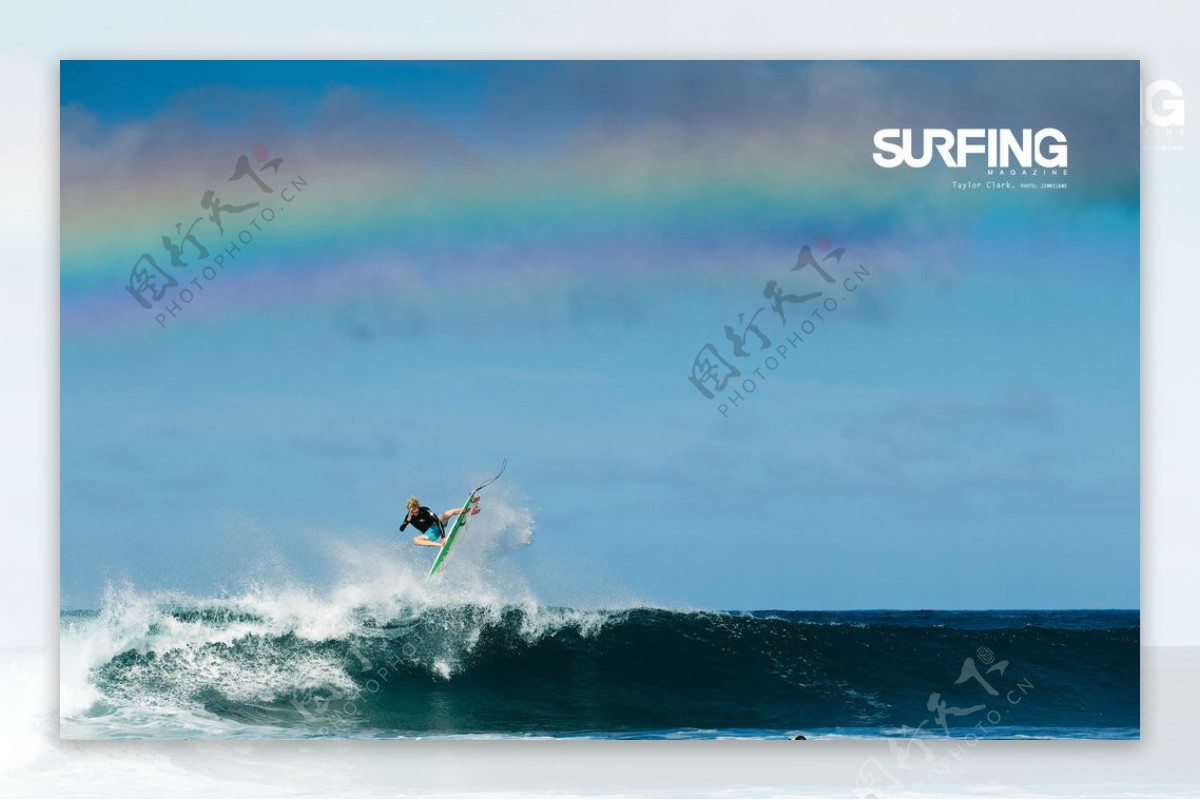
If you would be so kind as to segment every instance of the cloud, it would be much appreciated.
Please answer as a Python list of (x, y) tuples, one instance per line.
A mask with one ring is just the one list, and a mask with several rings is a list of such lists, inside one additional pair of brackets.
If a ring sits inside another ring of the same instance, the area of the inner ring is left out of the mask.
[[(1002, 215), (1007, 236), (1054, 237), (1079, 215), (1079, 203), (1136, 202), (1138, 150), (1114, 109), (1136, 85), (1125, 62), (868, 63), (848, 62), (496, 62), (466, 92), (457, 82), (442, 95), (410, 92), (404, 63), (376, 67), (394, 77), (394, 86), (325, 81), (320, 63), (296, 65), (312, 79), (286, 91), (254, 85), (254, 70), (247, 67), (244, 84), (208, 83), (200, 66), (186, 88), (140, 118), (109, 121), (105, 110), (68, 103), (62, 110), (62, 228), (65, 299), (79, 286), (127, 306), (114, 263), (130, 262), (197, 205), (200, 193), (226, 179), (236, 156), (258, 142), (313, 180), (288, 239), (263, 240), (287, 250), (286, 257), (245, 259), (243, 272), (263, 272), (297, 292), (263, 291), (264, 297), (283, 298), (305, 291), (351, 306), (382, 291), (389, 299), (439, 297), (450, 286), (470, 285), (523, 304), (530, 319), (635, 322), (650, 315), (647, 276), (681, 276), (719, 288), (778, 259), (787, 259), (816, 233), (826, 234), (872, 270), (876, 286), (845, 314), (886, 325), (904, 300), (900, 285), (953, 289)], [(938, 186), (933, 174), (885, 175), (869, 159), (870, 133), (883, 123), (1042, 124), (1062, 118), (1081, 130), (1080, 151), (1104, 170), (1085, 170), (1070, 193), (998, 212), (994, 200), (962, 198)], [(385, 333), (410, 334), (351, 309), (337, 312), (345, 335), (364, 341)], [(341, 289), (303, 275), (307, 271), (342, 283)]]
[(773, 414), (768, 423), (752, 424), (746, 416), (715, 421), (707, 439), (688, 448), (679, 467), (685, 471), (687, 463), (725, 465), (717, 481), (751, 495), (770, 494), (787, 484), (798, 498), (826, 499), (875, 496), (893, 501), (957, 505), (968, 495), (1002, 504), (1001, 498), (1052, 505), (1055, 498), (1084, 496), (1095, 482), (1115, 479), (1105, 471), (1089, 469), (1078, 434), (1065, 430), (1060, 402), (1048, 392), (1034, 387), (1016, 387), (992, 396), (920, 395), (893, 389), (869, 389), (806, 383), (799, 392), (804, 398), (805, 414), (788, 417)]
[(1006, 441), (1015, 434), (1031, 433), (1039, 437), (1053, 431), (1058, 424), (1059, 412), (1053, 398), (1043, 390), (1013, 390), (999, 397), (980, 400), (946, 396), (903, 400), (882, 411), (873, 419), (857, 420), (844, 426), (843, 435), (847, 441), (861, 446), (863, 455), (875, 459), (881, 457), (904, 461), (956, 457), (987, 444)]

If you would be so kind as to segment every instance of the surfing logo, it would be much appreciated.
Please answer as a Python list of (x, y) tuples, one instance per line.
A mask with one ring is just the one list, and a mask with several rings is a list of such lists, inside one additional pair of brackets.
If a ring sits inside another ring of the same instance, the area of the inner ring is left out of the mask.
[(1182, 88), (1176, 82), (1169, 80), (1157, 80), (1142, 88), (1142, 103), (1145, 121), (1156, 127), (1183, 127), (1185, 118), (1184, 97)]
[(1143, 86), (1141, 100), (1143, 149), (1157, 151), (1182, 151), (1185, 128), (1185, 115), (1184, 92), (1179, 84), (1170, 80), (1160, 79)]
[[(876, 151), (872, 157), (879, 167), (892, 168), (904, 165), (919, 169), (929, 165), (936, 154), (948, 168), (962, 168), (984, 156), (988, 168), (1024, 167), (1063, 168), (1068, 167), (1068, 145), (1066, 136), (1057, 128), (1023, 129), (1018, 133), (1009, 128), (962, 128), (954, 130), (939, 128), (921, 129), (915, 138), (913, 128), (889, 128), (876, 131), (873, 140)], [(921, 143), (916, 148), (914, 139)]]

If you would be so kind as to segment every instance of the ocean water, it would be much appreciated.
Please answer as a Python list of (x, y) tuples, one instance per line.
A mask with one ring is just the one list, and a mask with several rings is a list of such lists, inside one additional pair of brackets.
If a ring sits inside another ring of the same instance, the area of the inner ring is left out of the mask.
[(631, 606), (587, 609), (544, 606), (528, 595), (514, 599), (499, 592), (433, 590), (419, 575), (407, 572), (385, 583), (347, 584), (332, 592), (262, 588), (212, 599), (111, 588), (99, 609), (61, 612), (60, 735), (66, 739), (323, 738), (767, 738), (1076, 738), (1139, 738), (1139, 615), (1137, 611), (728, 611)]

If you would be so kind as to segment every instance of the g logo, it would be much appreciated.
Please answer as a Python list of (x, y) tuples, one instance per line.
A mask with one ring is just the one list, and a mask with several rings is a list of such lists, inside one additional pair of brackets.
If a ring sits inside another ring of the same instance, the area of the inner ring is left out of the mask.
[(1145, 119), (1151, 124), (1160, 127), (1183, 126), (1185, 117), (1183, 91), (1178, 84), (1169, 80), (1157, 80), (1144, 87), (1142, 93), (1142, 101)]

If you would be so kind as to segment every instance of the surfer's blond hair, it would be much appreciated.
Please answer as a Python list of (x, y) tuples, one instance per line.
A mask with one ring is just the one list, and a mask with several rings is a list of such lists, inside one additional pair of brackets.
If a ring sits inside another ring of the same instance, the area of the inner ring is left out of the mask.
[(407, 503), (407, 508), (419, 508), (420, 504), (417, 498), (413, 496), (409, 496)]

